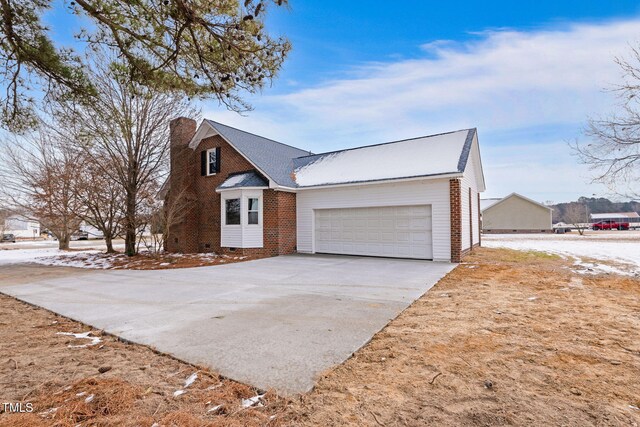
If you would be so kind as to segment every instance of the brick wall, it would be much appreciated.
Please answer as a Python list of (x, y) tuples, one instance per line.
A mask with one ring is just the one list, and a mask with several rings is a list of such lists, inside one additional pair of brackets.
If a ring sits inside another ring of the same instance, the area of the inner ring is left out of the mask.
[[(188, 187), (190, 196), (194, 199), (194, 206), (185, 217), (183, 222), (173, 227), (167, 239), (166, 247), (169, 252), (209, 252), (256, 256), (257, 257), (293, 253), (296, 249), (296, 194), (267, 189), (263, 191), (263, 226), (264, 248), (221, 248), (221, 195), (214, 190), (232, 173), (254, 170), (252, 165), (220, 136), (214, 136), (202, 140), (194, 152), (187, 145), (195, 133), (196, 126), (194, 121), (180, 118), (171, 122), (171, 188), (167, 196), (170, 201), (171, 194), (177, 194), (179, 188)], [(201, 176), (200, 152), (220, 146), (220, 172), (210, 176)]]
[(258, 257), (267, 257), (295, 253), (296, 249), (296, 194), (269, 189), (263, 191), (263, 248), (221, 248), (221, 253)]
[(461, 183), (460, 179), (450, 179), (449, 183), (450, 191), (450, 212), (451, 234), (451, 262), (460, 262), (462, 258), (462, 214), (461, 191)]
[[(223, 139), (219, 136), (214, 136), (202, 140), (194, 152), (192, 169), (198, 170), (195, 185), (198, 200), (198, 252), (221, 252), (221, 247), (221, 196), (215, 190), (222, 182), (226, 180), (229, 174), (246, 171), (253, 170), (253, 166)], [(200, 153), (204, 150), (220, 147), (220, 172), (210, 176), (200, 176)]]
[(171, 171), (169, 179), (170, 189), (165, 198), (165, 207), (170, 206), (174, 203), (181, 203), (176, 199), (187, 199), (191, 201), (189, 208), (180, 222), (171, 226), (168, 234), (165, 239), (165, 249), (170, 252), (197, 252), (197, 221), (198, 213), (196, 201), (197, 197), (194, 185), (195, 174), (200, 171), (193, 171), (191, 165), (193, 153), (188, 144), (196, 131), (196, 121), (185, 118), (179, 118), (170, 122), (170, 165)]

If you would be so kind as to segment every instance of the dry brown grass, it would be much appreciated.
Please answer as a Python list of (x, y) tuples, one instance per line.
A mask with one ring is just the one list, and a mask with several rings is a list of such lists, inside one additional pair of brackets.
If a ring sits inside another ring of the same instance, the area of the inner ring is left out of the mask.
[(541, 426), (640, 425), (640, 394), (640, 280), (610, 275), (579, 276), (560, 258), (536, 252), (483, 249), (478, 251), (411, 306), (345, 363), (324, 374), (313, 391), (296, 402), (292, 408), (296, 415), (291, 425), (336, 426), (399, 426), (454, 425), (458, 426), (531, 425)]
[[(253, 397), (263, 392), (252, 387), (222, 377), (214, 372), (187, 364), (156, 352), (144, 346), (125, 343), (95, 330), (94, 335), (101, 336), (102, 341), (99, 345), (83, 348), (73, 348), (68, 346), (87, 343), (68, 336), (56, 335), (57, 332), (84, 332), (90, 329), (86, 326), (42, 309), (28, 305), (0, 294), (0, 333), (4, 339), (0, 343), (0, 402), (31, 402), (34, 406), (34, 413), (18, 414), (0, 413), (0, 426), (82, 426), (150, 426), (154, 423), (167, 426), (279, 426), (288, 419), (286, 411), (289, 401), (268, 392), (262, 400), (260, 407), (242, 408), (242, 399)], [(189, 388), (184, 388), (184, 381), (194, 372), (199, 376)], [(186, 393), (174, 398), (173, 393), (182, 388)], [(111, 367), (107, 372), (99, 373), (99, 367)], [(212, 413), (208, 410), (222, 404), (219, 410)]]
[[(57, 411), (44, 414), (0, 414), (0, 426), (68, 426), (76, 424), (102, 426), (150, 426), (154, 423), (166, 426), (414, 426), (437, 425), (474, 426), (512, 425), (619, 426), (640, 425), (640, 390), (640, 280), (627, 277), (578, 275), (560, 258), (536, 252), (483, 249), (476, 252), (405, 311), (346, 362), (323, 374), (312, 392), (292, 401), (267, 392), (262, 407), (241, 408), (242, 399), (254, 396), (261, 391), (154, 352), (146, 347), (126, 344), (106, 335), (101, 345), (80, 349), (68, 348), (77, 341), (54, 333), (61, 331), (86, 332), (84, 325), (0, 295), (0, 401), (33, 402), (40, 413), (57, 406)], [(185, 378), (197, 371), (198, 379), (177, 399), (172, 392), (183, 387)], [(112, 366), (107, 373), (97, 374), (100, 366)], [(22, 266), (14, 274), (30, 274)], [(94, 400), (85, 403), (87, 394), (95, 394)], [(217, 412), (206, 412), (216, 405), (222, 405)]]

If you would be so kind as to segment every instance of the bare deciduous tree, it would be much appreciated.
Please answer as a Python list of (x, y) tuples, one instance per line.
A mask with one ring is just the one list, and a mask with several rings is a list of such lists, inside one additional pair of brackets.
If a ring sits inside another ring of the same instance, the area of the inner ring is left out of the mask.
[(80, 136), (78, 142), (85, 152), (102, 171), (121, 186), (125, 195), (123, 228), (125, 237), (125, 253), (130, 256), (137, 253), (137, 232), (143, 224), (141, 213), (142, 205), (141, 192), (151, 187), (167, 167), (169, 136), (169, 121), (176, 116), (195, 117), (197, 113), (179, 92), (159, 94), (133, 82), (116, 67), (109, 66), (112, 60), (97, 60), (91, 72), (91, 80), (98, 93), (86, 103), (60, 102), (55, 113), (67, 123), (67, 127)]
[(640, 98), (640, 50), (633, 48), (631, 52), (631, 59), (616, 58), (616, 62), (620, 67), (624, 75), (623, 83), (612, 89), (619, 97), (619, 111), (609, 117), (590, 120), (584, 134), (591, 140), (587, 143), (579, 142), (571, 145), (581, 161), (589, 166), (595, 174), (594, 181), (604, 183), (614, 192), (626, 196), (637, 198), (640, 194), (634, 184), (640, 179)]
[(102, 232), (108, 253), (114, 253), (113, 240), (121, 233), (124, 216), (125, 195), (123, 189), (109, 174), (104, 172), (110, 168), (99, 167), (96, 162), (104, 164), (108, 163), (110, 159), (102, 159), (88, 156), (83, 151), (82, 164), (78, 173), (79, 177), (78, 181), (77, 194), (81, 202), (80, 211), (76, 213), (84, 221)]
[(166, 240), (172, 231), (174, 227), (183, 222), (186, 216), (196, 203), (192, 192), (188, 191), (188, 188), (184, 187), (172, 192), (171, 188), (167, 188), (169, 181), (167, 181), (153, 200), (151, 214), (149, 218), (149, 227), (151, 231), (150, 242), (146, 245), (149, 250), (159, 252), (166, 249)]
[(587, 207), (586, 205), (574, 204), (570, 204), (566, 209), (565, 214), (565, 218), (568, 224), (573, 225), (575, 229), (577, 229), (580, 235), (583, 235), (585, 230), (589, 228), (589, 219)]
[(7, 230), (7, 221), (11, 214), (11, 212), (9, 209), (0, 207), (0, 238)]
[(68, 249), (71, 235), (78, 230), (81, 220), (77, 213), (82, 210), (82, 202), (77, 195), (78, 175), (77, 171), (80, 163), (81, 151), (72, 149), (66, 141), (62, 141), (42, 123), (37, 131), (23, 138), (5, 141), (3, 148), (3, 160), (0, 171), (3, 182), (2, 190), (6, 198), (29, 219), (37, 220), (59, 240), (59, 249)]

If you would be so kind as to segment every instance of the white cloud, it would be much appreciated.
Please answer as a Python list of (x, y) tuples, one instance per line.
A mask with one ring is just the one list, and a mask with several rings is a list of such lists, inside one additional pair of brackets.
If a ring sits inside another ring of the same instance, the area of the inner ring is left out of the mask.
[[(523, 154), (522, 143), (533, 144), (532, 153), (540, 146), (534, 141), (507, 140), (499, 135), (511, 130), (523, 135), (526, 129), (543, 129), (553, 126), (564, 128), (566, 132), (538, 143), (555, 144), (553, 150), (537, 150), (542, 155), (525, 157), (530, 163), (527, 171), (522, 171), (522, 164), (496, 164), (490, 155), (484, 161), (488, 184), (502, 187), (505, 179), (512, 183), (512, 191), (524, 192), (520, 186), (531, 187), (550, 194), (557, 190), (557, 178), (563, 175), (572, 177), (572, 184), (565, 187), (592, 192), (584, 183), (587, 175), (570, 156), (563, 140), (579, 136), (579, 131), (587, 116), (607, 112), (612, 106), (613, 96), (602, 90), (620, 80), (620, 72), (612, 59), (627, 52), (630, 44), (636, 43), (640, 32), (640, 19), (594, 24), (574, 24), (562, 29), (531, 31), (500, 30), (479, 33), (474, 40), (462, 43), (438, 41), (423, 45), (425, 58), (365, 64), (349, 73), (349, 78), (332, 80), (315, 87), (296, 87), (288, 94), (273, 96), (267, 94), (253, 101), (257, 109), (243, 118), (232, 113), (216, 111), (208, 115), (224, 122), (318, 152), (475, 126), (479, 128), (481, 143), (488, 152), (498, 145), (515, 156)], [(561, 165), (544, 156), (564, 155), (566, 159)], [(567, 199), (580, 192), (566, 189)], [(537, 178), (530, 177), (533, 169), (544, 175)], [(582, 186), (576, 186), (575, 179), (581, 179)], [(556, 177), (550, 181), (549, 173)]]

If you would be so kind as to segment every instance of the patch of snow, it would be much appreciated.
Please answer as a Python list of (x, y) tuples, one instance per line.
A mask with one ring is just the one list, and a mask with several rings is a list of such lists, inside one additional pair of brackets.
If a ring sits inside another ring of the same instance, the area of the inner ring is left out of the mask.
[(222, 183), (219, 187), (222, 188), (227, 188), (232, 187), (238, 184), (239, 184), (252, 175), (252, 173), (241, 173), (243, 174), (234, 175), (230, 177)]
[(198, 377), (197, 373), (193, 373), (192, 375), (188, 377), (185, 381), (184, 388), (186, 388), (190, 386)]
[(321, 155), (307, 164), (297, 168), (294, 172), (297, 184), (301, 186), (308, 186), (420, 176), (453, 172), (457, 172), (458, 164), (469, 130), (463, 130), (449, 133), (348, 150)]
[(33, 262), (44, 265), (55, 266), (61, 266), (81, 268), (100, 269), (107, 269), (112, 267), (114, 260), (120, 255), (115, 255), (105, 256), (104, 252), (92, 250), (93, 251), (87, 251), (66, 253), (53, 257), (40, 257), (33, 260)]
[(207, 410), (207, 413), (216, 412), (224, 405), (221, 404), (219, 405), (217, 405)]
[(75, 395), (78, 397), (80, 397), (85, 395), (87, 393), (83, 391), (84, 392), (80, 392)]
[(39, 413), (40, 416), (45, 417), (50, 414), (55, 413), (57, 412), (58, 408), (59, 407), (55, 407)]
[(96, 337), (90, 336), (91, 331), (83, 333), (57, 332), (56, 334), (59, 335), (72, 336), (77, 339), (87, 339), (92, 342), (86, 344), (80, 345), (68, 345), (69, 348), (84, 348), (95, 345), (101, 342), (101, 337)]
[(604, 264), (600, 264), (585, 262), (577, 258), (574, 262), (574, 266), (579, 267), (573, 271), (582, 274), (602, 274), (600, 273), (611, 274), (630, 275), (633, 273), (608, 265)]
[(163, 266), (167, 266), (171, 264), (167, 262), (163, 262), (165, 263), (161, 263), (158, 265)]
[(534, 301), (538, 299), (538, 297), (534, 296), (530, 297), (527, 299), (530, 301)]
[(85, 400), (85, 403), (89, 403), (94, 400), (95, 395), (93, 394), (89, 395)]
[(248, 408), (254, 406), (264, 406), (261, 401), (261, 400), (265, 394), (260, 394), (262, 395), (257, 395), (253, 397), (246, 399), (242, 399), (242, 403), (241, 401), (242, 408)]
[(81, 252), (73, 251), (75, 252), (67, 252), (52, 248), (47, 248), (45, 249), (14, 249), (0, 250), (0, 265), (33, 262), (38, 262), (38, 260), (44, 256), (65, 256), (76, 255)]
[(173, 394), (173, 397), (177, 397), (185, 393), (186, 393), (186, 391), (181, 389), (178, 389), (180, 390), (176, 390)]
[[(635, 275), (640, 274), (640, 231), (593, 232), (591, 231), (582, 236), (577, 233), (571, 234), (541, 234), (537, 235), (525, 234), (488, 234), (483, 236), (483, 247), (504, 248), (529, 251), (530, 250), (543, 252), (560, 256), (564, 259), (573, 258), (577, 272), (589, 274), (609, 273), (627, 275)], [(587, 258), (602, 261), (604, 264), (587, 262), (582, 259)], [(605, 264), (614, 263), (615, 266)]]

